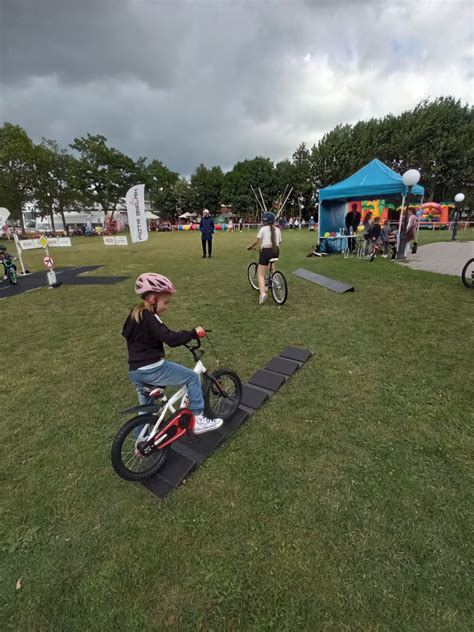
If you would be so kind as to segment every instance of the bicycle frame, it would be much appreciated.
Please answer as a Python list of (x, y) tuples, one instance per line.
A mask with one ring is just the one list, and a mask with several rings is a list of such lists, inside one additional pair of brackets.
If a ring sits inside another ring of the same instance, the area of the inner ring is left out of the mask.
[[(164, 404), (163, 408), (154, 425), (152, 431), (148, 435), (147, 442), (154, 438), (160, 425), (168, 414), (175, 414), (179, 409), (187, 410), (186, 406), (188, 394), (186, 386), (182, 386), (169, 400), (164, 394), (160, 401)], [(200, 358), (193, 369), (193, 371), (199, 375), (206, 374), (207, 370)], [(145, 423), (136, 441), (138, 442), (144, 439), (144, 435), (147, 424)], [(175, 405), (179, 400), (180, 402), (176, 409)], [(162, 445), (163, 448), (168, 442)]]

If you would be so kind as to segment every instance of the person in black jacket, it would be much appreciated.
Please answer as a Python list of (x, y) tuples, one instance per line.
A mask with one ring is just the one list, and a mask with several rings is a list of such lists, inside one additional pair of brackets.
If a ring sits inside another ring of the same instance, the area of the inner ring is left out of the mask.
[[(346, 234), (349, 235), (353, 234), (356, 235), (360, 222), (361, 217), (361, 213), (358, 211), (357, 204), (353, 203), (351, 210), (347, 213), (345, 218)], [(355, 238), (349, 238), (348, 243), (350, 252), (354, 251), (355, 243)], [(352, 233), (350, 232), (352, 228)]]
[(135, 293), (142, 297), (142, 302), (133, 308), (123, 326), (122, 335), (126, 338), (128, 353), (129, 376), (136, 389), (140, 404), (152, 403), (142, 389), (146, 386), (186, 386), (188, 390), (189, 408), (194, 413), (194, 433), (199, 434), (217, 429), (224, 423), (221, 418), (209, 419), (203, 415), (204, 402), (199, 374), (179, 364), (170, 362), (165, 359), (164, 343), (172, 347), (183, 345), (205, 334), (203, 327), (197, 327), (191, 330), (172, 331), (164, 324), (160, 317), (166, 310), (176, 289), (168, 278), (156, 273), (144, 273), (137, 278), (135, 285)]
[(201, 232), (202, 248), (203, 254), (202, 258), (206, 258), (206, 245), (207, 243), (208, 257), (211, 258), (212, 252), (212, 240), (215, 227), (213, 218), (210, 216), (208, 208), (203, 210), (201, 221), (200, 220), (199, 229)]

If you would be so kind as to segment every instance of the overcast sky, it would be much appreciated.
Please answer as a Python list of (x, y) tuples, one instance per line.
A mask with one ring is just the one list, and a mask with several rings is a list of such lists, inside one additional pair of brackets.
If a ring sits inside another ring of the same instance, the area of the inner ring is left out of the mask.
[(43, 137), (55, 139), (65, 146), (86, 132), (104, 134), (111, 145), (135, 158), (141, 155), (159, 159), (172, 169), (188, 176), (199, 163), (229, 169), (237, 160), (263, 155), (277, 161), (290, 156), (302, 141), (311, 146), (336, 125), (410, 109), (423, 98), (450, 95), (473, 104), (473, 1), (435, 0), (396, 3), (389, 0), (359, 1), (332, 0), (327, 2), (295, 0), (0, 0), (0, 120), (20, 124), (37, 143)]

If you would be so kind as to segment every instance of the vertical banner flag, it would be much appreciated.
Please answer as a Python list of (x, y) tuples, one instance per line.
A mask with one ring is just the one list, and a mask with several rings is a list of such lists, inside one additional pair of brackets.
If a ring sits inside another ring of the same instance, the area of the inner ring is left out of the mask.
[(131, 187), (126, 194), (126, 201), (128, 220), (132, 242), (137, 242), (146, 241), (148, 238), (148, 231), (146, 222), (144, 194), (145, 184), (140, 184)]

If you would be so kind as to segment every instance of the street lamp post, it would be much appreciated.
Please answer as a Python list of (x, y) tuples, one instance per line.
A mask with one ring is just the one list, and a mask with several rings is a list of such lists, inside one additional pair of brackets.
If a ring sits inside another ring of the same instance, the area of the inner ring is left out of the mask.
[[(405, 257), (406, 237), (408, 218), (409, 198), (412, 187), (418, 183), (420, 178), (420, 173), (415, 169), (410, 169), (403, 174), (402, 179), (404, 184), (407, 188), (407, 193), (403, 196), (402, 207), (399, 225), (398, 238), (397, 259), (402, 261)], [(406, 206), (406, 212), (404, 211)]]
[(464, 201), (465, 197), (463, 193), (456, 194), (454, 199), (456, 204), (452, 234), (451, 240), (455, 242), (458, 228), (458, 222), (460, 218), (461, 211), (460, 204)]

